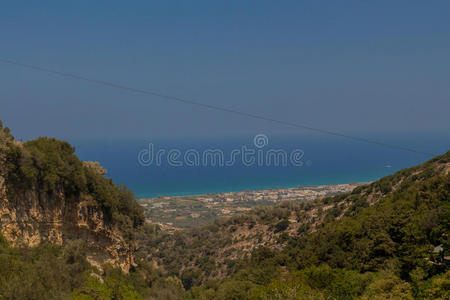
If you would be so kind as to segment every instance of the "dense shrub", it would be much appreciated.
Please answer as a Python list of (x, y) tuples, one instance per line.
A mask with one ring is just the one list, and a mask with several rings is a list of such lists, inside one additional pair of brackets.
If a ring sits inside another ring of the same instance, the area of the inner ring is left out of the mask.
[[(12, 200), (19, 194), (31, 188), (48, 193), (49, 195), (63, 192), (67, 200), (78, 201), (82, 199), (92, 199), (90, 204), (103, 210), (106, 221), (119, 224), (124, 231), (131, 234), (133, 229), (143, 224), (144, 220), (143, 208), (137, 204), (136, 199), (132, 192), (125, 187), (115, 185), (112, 180), (104, 177), (99, 166), (93, 168), (94, 163), (83, 164), (74, 153), (75, 149), (69, 143), (51, 138), (41, 137), (35, 140), (29, 141), (20, 146), (11, 143), (7, 144), (2, 144), (4, 156), (7, 156), (10, 166), (7, 178), (9, 196)], [(5, 140), (6, 133), (1, 135)]]

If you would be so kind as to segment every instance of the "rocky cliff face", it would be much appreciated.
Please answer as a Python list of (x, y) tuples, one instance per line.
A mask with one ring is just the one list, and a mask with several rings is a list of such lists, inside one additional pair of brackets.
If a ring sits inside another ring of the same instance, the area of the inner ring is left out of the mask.
[(4, 182), (4, 178), (0, 177), (1, 194), (0, 199), (0, 229), (3, 235), (12, 246), (35, 246), (43, 242), (49, 242), (64, 246), (68, 241), (80, 239), (86, 242), (89, 250), (88, 258), (91, 263), (98, 266), (106, 262), (118, 266), (124, 271), (128, 271), (133, 261), (133, 246), (125, 240), (118, 229), (105, 223), (102, 211), (88, 205), (88, 201), (73, 201), (76, 199), (66, 199), (63, 192), (49, 195), (35, 190), (30, 190), (18, 196), (14, 201), (10, 201), (7, 196), (7, 192)]
[[(43, 188), (42, 178), (37, 177), (31, 180), (24, 188), (15, 188), (16, 186), (8, 183), (11, 171), (18, 167), (8, 159), (6, 150), (11, 148), (11, 144), (23, 148), (12, 140), (6, 139), (0, 128), (0, 232), (12, 246), (27, 246), (32, 247), (44, 242), (49, 242), (63, 246), (69, 241), (82, 239), (87, 245), (88, 251), (88, 260), (94, 265), (100, 267), (102, 263), (110, 263), (127, 272), (133, 263), (134, 244), (129, 235), (122, 224), (105, 216), (105, 207), (89, 192), (75, 194), (66, 192), (63, 184), (58, 184), (52, 189)], [(110, 188), (116, 189), (111, 181)]]
[(120, 267), (123, 271), (128, 271), (133, 261), (133, 244), (125, 240), (118, 227), (104, 222), (103, 212), (99, 209), (90, 205), (89, 199), (67, 199), (63, 190), (50, 194), (33, 189), (17, 195), (14, 200), (8, 199), (8, 194), (4, 176), (0, 176), (0, 229), (3, 235), (12, 246), (35, 246), (43, 242), (50, 242), (63, 246), (70, 240), (81, 239), (87, 243), (90, 262), (98, 266), (106, 262)]

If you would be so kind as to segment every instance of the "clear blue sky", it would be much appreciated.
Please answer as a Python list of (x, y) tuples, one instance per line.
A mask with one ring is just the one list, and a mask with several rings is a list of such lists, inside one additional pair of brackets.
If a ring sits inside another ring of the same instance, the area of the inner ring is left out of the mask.
[[(0, 58), (32, 64), (143, 89), (152, 89), (163, 93), (316, 127), (362, 136), (378, 132), (450, 132), (450, 1), (204, 1), (83, 1), (10, 1), (2, 3), (0, 11)], [(271, 132), (290, 135), (300, 130), (175, 103), (25, 69), (0, 63), (0, 116), (18, 138), (26, 139), (41, 135), (72, 139), (119, 138), (226, 136)]]

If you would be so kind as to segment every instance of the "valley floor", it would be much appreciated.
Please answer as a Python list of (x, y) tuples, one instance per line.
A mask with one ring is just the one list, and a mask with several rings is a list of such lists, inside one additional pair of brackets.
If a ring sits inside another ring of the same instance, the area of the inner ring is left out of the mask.
[(286, 201), (305, 201), (318, 199), (342, 193), (350, 192), (357, 187), (368, 183), (349, 183), (347, 184), (337, 184), (313, 186), (279, 189), (251, 190), (237, 192), (217, 193), (200, 195), (180, 196), (165, 196), (156, 198), (142, 199), (138, 201), (145, 209), (146, 218), (147, 222), (158, 224), (161, 228), (171, 232), (176, 230), (189, 228), (213, 222), (216, 217), (239, 214), (261, 205), (272, 205)]

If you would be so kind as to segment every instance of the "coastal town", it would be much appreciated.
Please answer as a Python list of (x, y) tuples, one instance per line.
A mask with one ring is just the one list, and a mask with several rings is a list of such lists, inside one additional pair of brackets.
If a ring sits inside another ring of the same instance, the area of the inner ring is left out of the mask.
[(158, 224), (163, 229), (169, 231), (174, 231), (193, 227), (205, 224), (213, 221), (216, 217), (234, 215), (250, 210), (255, 207), (265, 205), (273, 205), (285, 201), (307, 201), (352, 191), (353, 189), (367, 183), (350, 183), (346, 184), (337, 184), (313, 186), (300, 186), (293, 188), (284, 188), (257, 190), (247, 190), (238, 192), (212, 193), (200, 195), (176, 196), (163, 196), (155, 198), (141, 199), (137, 201), (145, 208), (146, 222)]

